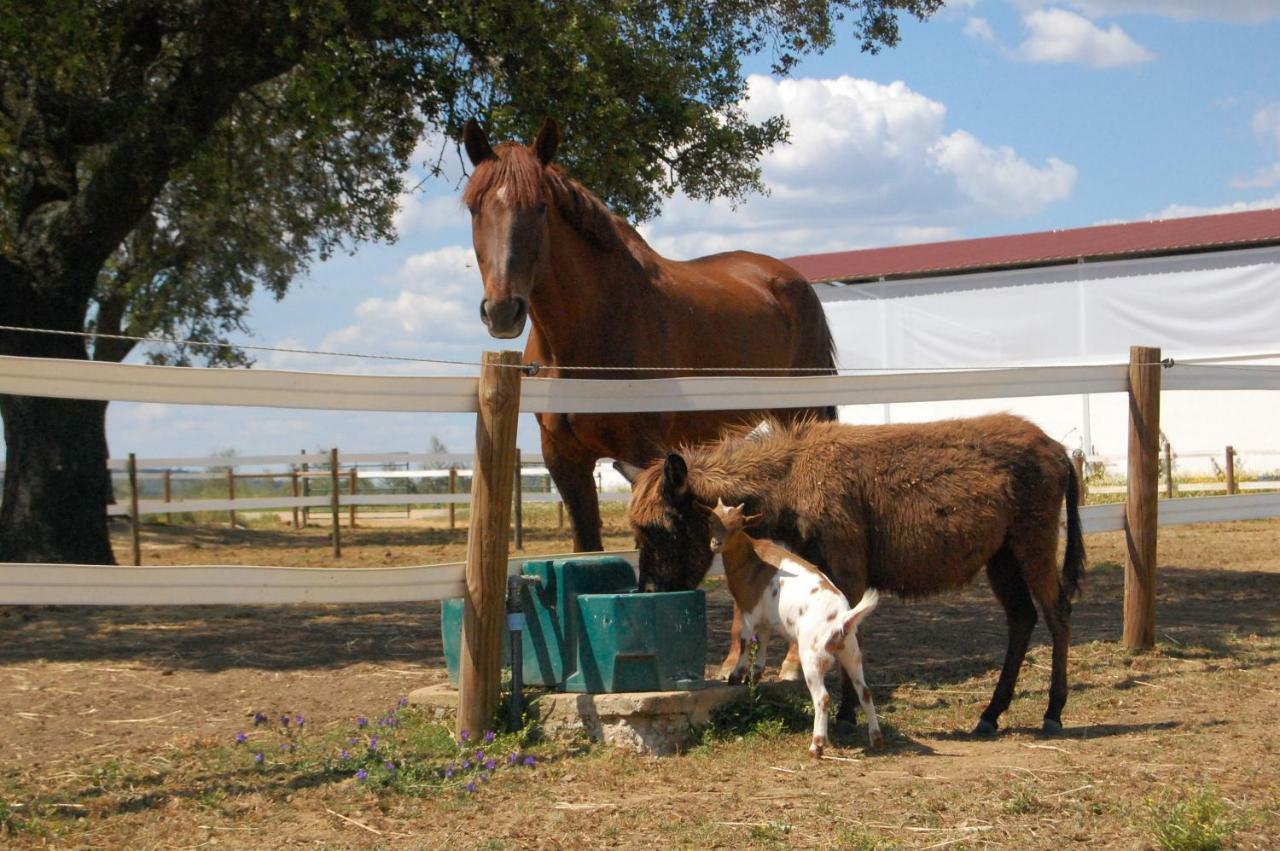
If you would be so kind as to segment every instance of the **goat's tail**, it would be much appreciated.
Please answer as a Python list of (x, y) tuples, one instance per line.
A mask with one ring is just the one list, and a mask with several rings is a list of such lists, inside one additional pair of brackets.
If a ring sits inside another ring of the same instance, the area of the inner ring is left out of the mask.
[(835, 621), (826, 643), (828, 650), (832, 650), (843, 643), (849, 634), (856, 629), (859, 623), (877, 607), (879, 600), (879, 593), (874, 589), (868, 589), (856, 606)]
[(1079, 510), (1080, 484), (1075, 466), (1070, 459), (1064, 457), (1067, 474), (1065, 494), (1065, 503), (1067, 534), (1063, 568), (1062, 595), (1068, 601), (1078, 594), (1084, 584), (1084, 571), (1086, 560)]

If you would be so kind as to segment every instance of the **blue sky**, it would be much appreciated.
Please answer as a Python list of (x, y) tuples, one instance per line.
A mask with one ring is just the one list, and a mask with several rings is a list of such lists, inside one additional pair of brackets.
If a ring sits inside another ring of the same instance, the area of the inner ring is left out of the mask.
[[(748, 112), (757, 118), (782, 112), (791, 120), (793, 144), (770, 155), (763, 165), (772, 194), (736, 208), (675, 198), (642, 232), (666, 255), (686, 257), (735, 247), (780, 255), (1079, 226), (1102, 222), (1280, 205), (1280, 70), (1274, 51), (1280, 40), (1280, 0), (974, 0), (954, 3), (928, 23), (906, 22), (902, 46), (868, 57), (848, 42), (806, 62), (785, 82), (766, 77), (767, 61), (754, 61)], [(482, 350), (517, 346), (487, 338), (478, 319), (479, 280), (471, 266), (469, 226), (456, 201), (456, 173), (402, 199), (398, 244), (361, 246), (356, 254), (316, 265), (280, 304), (262, 297), (254, 305), (252, 343), (475, 361)], [(466, 416), (360, 415), (253, 409), (205, 409), (114, 403), (107, 422), (113, 455), (203, 454), (231, 446), (243, 453), (288, 452), (334, 445), (353, 451), (422, 451), (433, 433), (455, 451), (469, 451), (473, 422)], [(431, 374), (427, 366), (263, 353), (257, 363), (266, 368)], [(520, 431), (523, 448), (537, 449), (536, 426), (528, 416)], [(415, 161), (431, 156), (439, 140), (425, 139)]]

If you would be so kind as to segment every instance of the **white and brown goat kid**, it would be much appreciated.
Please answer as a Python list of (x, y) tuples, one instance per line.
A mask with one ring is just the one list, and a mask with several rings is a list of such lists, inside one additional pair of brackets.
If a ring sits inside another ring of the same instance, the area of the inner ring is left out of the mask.
[(729, 589), (743, 616), (743, 646), (730, 682), (743, 682), (751, 659), (745, 645), (753, 633), (759, 643), (754, 669), (748, 673), (754, 678), (763, 670), (765, 653), (772, 630), (779, 629), (798, 647), (801, 668), (814, 705), (814, 727), (810, 754), (820, 758), (827, 740), (829, 698), (823, 678), (837, 660), (853, 682), (859, 702), (868, 719), (868, 738), (874, 747), (884, 743), (869, 690), (864, 678), (855, 628), (878, 605), (878, 593), (869, 589), (854, 608), (818, 568), (772, 541), (753, 539), (743, 529), (759, 517), (743, 515), (743, 506), (727, 507), (719, 499), (711, 514), (711, 548), (722, 555)]

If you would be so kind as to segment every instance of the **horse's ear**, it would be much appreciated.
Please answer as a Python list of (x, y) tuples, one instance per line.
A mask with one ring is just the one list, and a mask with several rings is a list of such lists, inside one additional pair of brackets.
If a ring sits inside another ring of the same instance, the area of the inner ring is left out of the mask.
[(643, 472), (644, 468), (621, 461), (615, 461), (613, 465), (614, 469), (627, 480), (629, 484), (634, 485), (639, 475)]
[(560, 135), (557, 123), (552, 117), (546, 117), (535, 139), (533, 146), (536, 156), (543, 166), (550, 165), (557, 151), (560, 141)]
[(688, 482), (687, 484), (688, 470), (687, 465), (683, 457), (675, 453), (668, 455), (664, 463), (663, 476), (664, 495), (672, 502), (683, 502), (689, 497)]
[(466, 151), (473, 166), (478, 166), (484, 161), (497, 158), (484, 132), (475, 118), (470, 118), (464, 127), (463, 140)]

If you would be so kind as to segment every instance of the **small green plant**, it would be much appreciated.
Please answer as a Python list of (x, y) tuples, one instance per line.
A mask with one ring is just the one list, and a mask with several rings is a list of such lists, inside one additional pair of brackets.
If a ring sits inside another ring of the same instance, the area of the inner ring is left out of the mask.
[(850, 826), (841, 831), (837, 836), (835, 842), (835, 847), (844, 851), (886, 851), (900, 847), (898, 843), (876, 835), (856, 826)]
[(771, 821), (767, 823), (751, 826), (749, 837), (753, 840), (769, 847), (784, 847), (793, 827), (789, 823)]
[(1012, 796), (1005, 802), (1004, 807), (1005, 812), (1012, 815), (1024, 815), (1034, 811), (1040, 807), (1040, 802), (1033, 789), (1025, 784), (1020, 784)]
[(1166, 851), (1217, 851), (1235, 829), (1234, 821), (1226, 817), (1226, 804), (1219, 793), (1211, 787), (1203, 787), (1193, 794), (1172, 800), (1147, 800), (1152, 816), (1153, 837), (1157, 845)]

